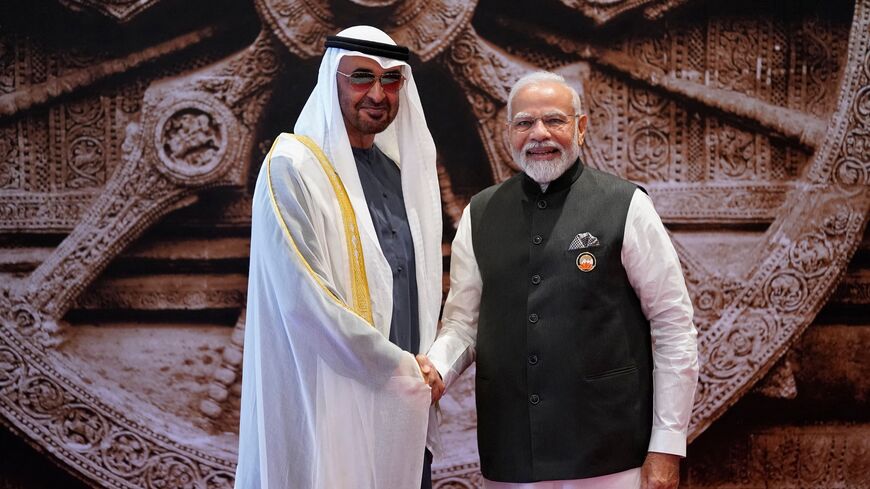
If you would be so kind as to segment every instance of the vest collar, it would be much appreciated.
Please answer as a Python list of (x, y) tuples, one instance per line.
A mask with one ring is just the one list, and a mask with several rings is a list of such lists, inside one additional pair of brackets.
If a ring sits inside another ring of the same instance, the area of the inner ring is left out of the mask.
[(570, 187), (583, 172), (584, 165), (579, 159), (560, 176), (549, 184), (546, 191), (542, 191), (539, 183), (530, 178), (527, 174), (523, 173), (522, 178), (522, 183), (523, 189), (526, 194), (535, 196), (545, 194), (551, 194), (562, 191)]

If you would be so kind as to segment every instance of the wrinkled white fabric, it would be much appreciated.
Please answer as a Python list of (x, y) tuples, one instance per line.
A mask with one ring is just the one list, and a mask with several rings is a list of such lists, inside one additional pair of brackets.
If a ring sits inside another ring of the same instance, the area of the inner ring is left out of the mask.
[(641, 485), (641, 468), (636, 468), (618, 473), (583, 479), (569, 480), (546, 481), (527, 483), (514, 483), (490, 481), (484, 478), (484, 489), (640, 489)]
[[(401, 94), (398, 116), (386, 131), (376, 137), (376, 144), (401, 167), (406, 209), (415, 246), (421, 342), (420, 351), (426, 351), (434, 339), (441, 296), (441, 214), (436, 172), (434, 144), (425, 122), (410, 67), (397, 61), (331, 48), (324, 55), (317, 84), (296, 125), (295, 133), (310, 137), (321, 147), (340, 177), (355, 211), (372, 303), (374, 325), (370, 325), (346, 306), (353, 303), (349, 265), (340, 208), (328, 179), (312, 153), (290, 135), (280, 135), (261, 170), (254, 195), (247, 317), (244, 358), (239, 456), (235, 488), (329, 488), (419, 488), (424, 448), (431, 423), (430, 390), (424, 383), (414, 357), (388, 341), (392, 307), (392, 273), (380, 249), (358, 176), (339, 107), (335, 72), (342, 55), (371, 57), (386, 67), (400, 65), (407, 80)], [(342, 31), (341, 36), (393, 43), (377, 29), (357, 27)], [(435, 449), (437, 432), (431, 432), (430, 443)]]
[[(650, 323), (653, 348), (653, 422), (649, 451), (675, 454), (685, 456), (687, 433), (698, 375), (697, 332), (692, 322), (693, 310), (676, 252), (650, 198), (638, 189), (633, 195), (626, 218), (621, 258), (629, 280), (641, 303), (642, 310)], [(470, 209), (468, 205), (464, 210), (452, 247), (450, 278), (451, 286), (444, 308), (441, 331), (428, 355), (449, 387), (474, 360), (482, 281), (473, 248)], [(571, 488), (585, 488), (585, 485), (570, 485)]]

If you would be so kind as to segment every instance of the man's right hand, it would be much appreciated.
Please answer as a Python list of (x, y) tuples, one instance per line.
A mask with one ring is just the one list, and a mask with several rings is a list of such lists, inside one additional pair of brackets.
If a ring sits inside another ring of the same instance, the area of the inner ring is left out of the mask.
[(418, 363), (425, 382), (431, 387), (432, 403), (433, 405), (441, 398), (446, 388), (439, 372), (438, 371), (426, 355), (419, 354), (415, 356)]
[(641, 469), (641, 489), (677, 489), (679, 482), (679, 467), (680, 457), (676, 455), (654, 452), (649, 452)]

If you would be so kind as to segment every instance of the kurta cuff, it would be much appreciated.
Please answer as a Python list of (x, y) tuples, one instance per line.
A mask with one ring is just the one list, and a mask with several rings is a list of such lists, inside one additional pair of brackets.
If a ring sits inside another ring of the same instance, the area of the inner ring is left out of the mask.
[(430, 360), (440, 375), (442, 379), (446, 385), (448, 375), (451, 371), (449, 365), (443, 362), (433, 359), (430, 356)]
[(427, 356), (438, 371), (446, 387), (449, 387), (462, 372), (456, 372), (453, 368), (457, 356), (455, 352), (457, 348), (461, 348), (462, 346), (454, 344), (453, 338), (439, 338), (430, 349)]
[(686, 447), (687, 443), (685, 434), (680, 432), (657, 430), (653, 429), (652, 432), (648, 451), (678, 455), (682, 457), (686, 457)]

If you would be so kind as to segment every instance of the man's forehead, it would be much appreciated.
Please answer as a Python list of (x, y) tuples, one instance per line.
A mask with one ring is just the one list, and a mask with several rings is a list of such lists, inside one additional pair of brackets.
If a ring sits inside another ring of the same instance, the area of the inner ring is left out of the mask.
[(570, 89), (563, 84), (549, 81), (543, 81), (522, 87), (516, 93), (512, 103), (513, 116), (523, 113), (532, 114), (536, 116), (552, 113), (567, 113), (573, 109), (573, 98)]
[(565, 110), (549, 108), (545, 108), (545, 110), (541, 111), (530, 111), (524, 110), (515, 112), (514, 118), (533, 117), (564, 116), (569, 114), (564, 111)]
[(377, 61), (371, 58), (365, 56), (349, 55), (345, 55), (340, 59), (338, 68), (342, 71), (360, 69), (379, 72), (380, 71), (401, 71), (402, 65), (385, 68)]

